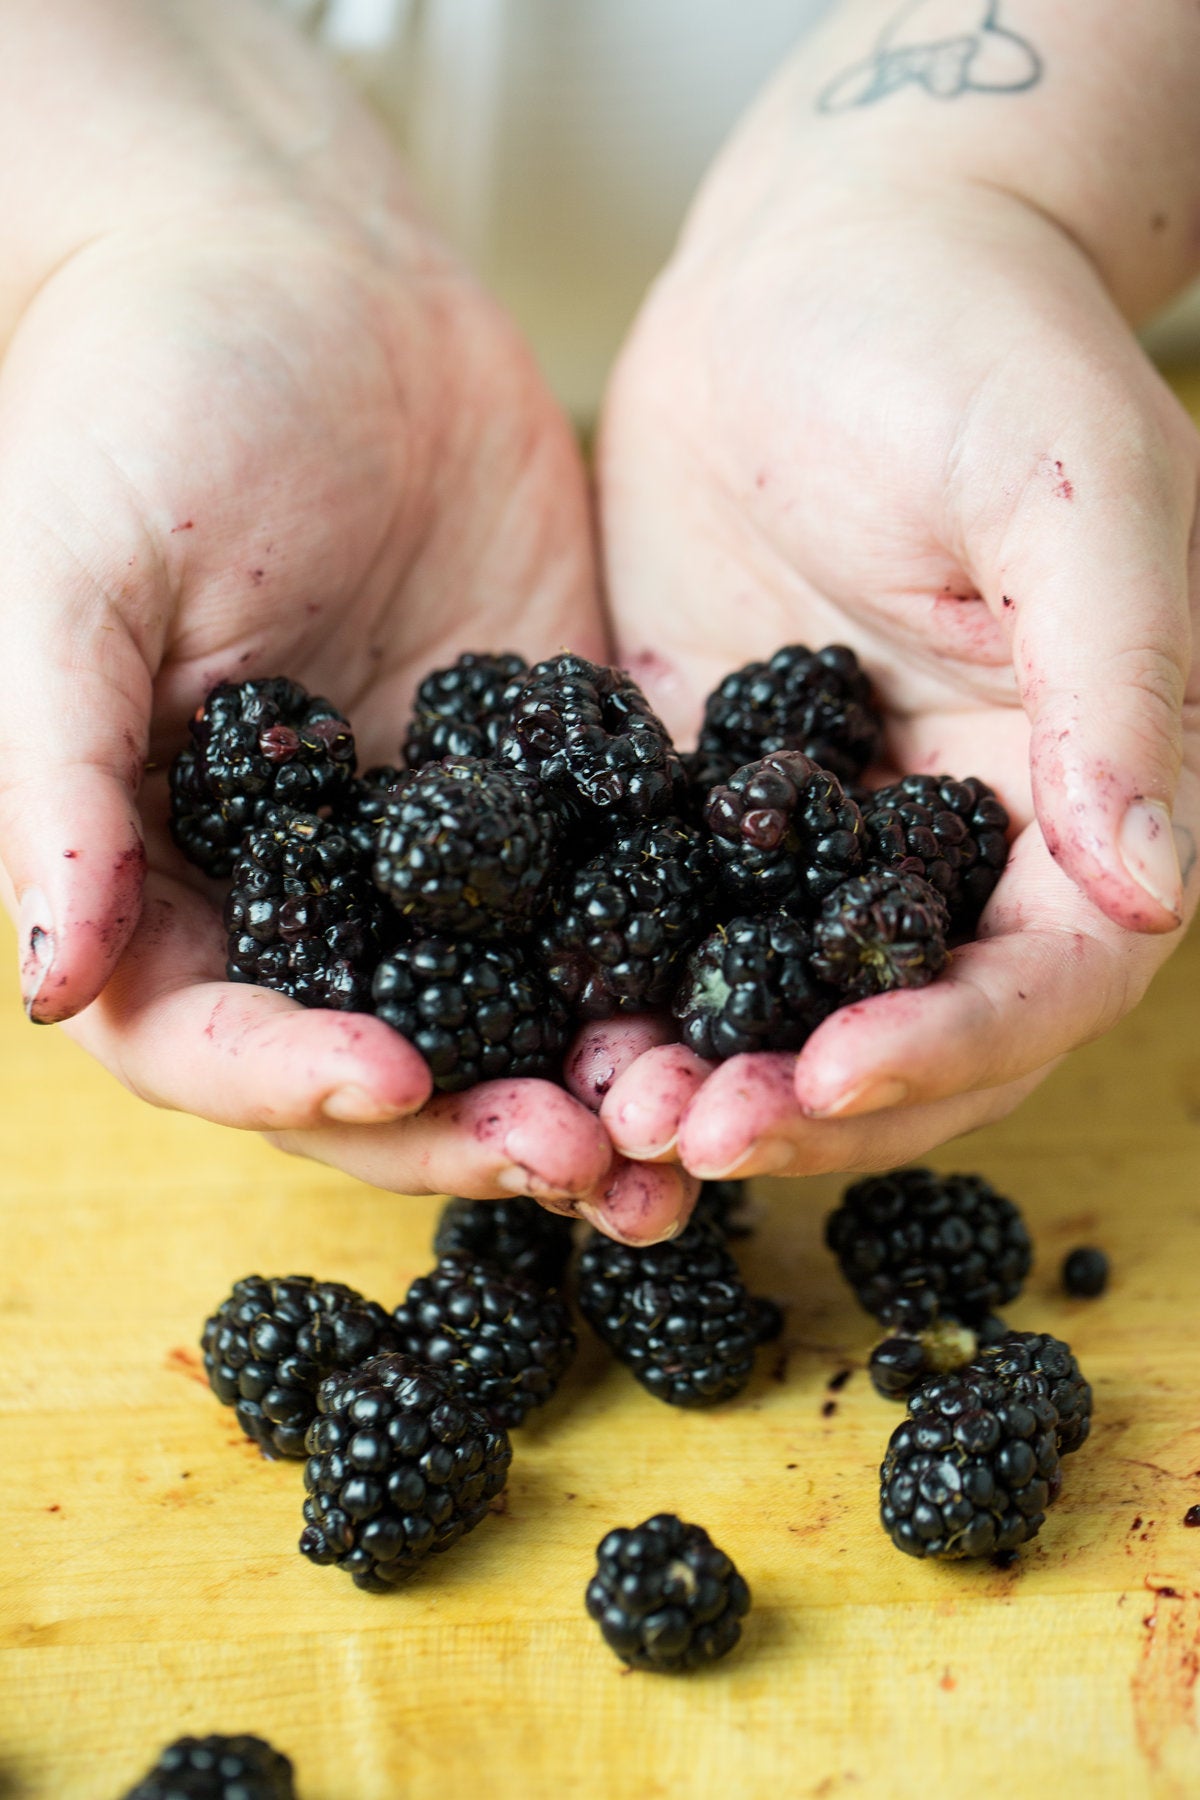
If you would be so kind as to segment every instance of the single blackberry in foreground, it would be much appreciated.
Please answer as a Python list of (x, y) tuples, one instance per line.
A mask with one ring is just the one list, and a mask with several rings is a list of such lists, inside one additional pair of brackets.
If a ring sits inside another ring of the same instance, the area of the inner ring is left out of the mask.
[(153, 1769), (125, 1796), (123, 1800), (296, 1800), (291, 1761), (260, 1737), (248, 1735), (213, 1735), (204, 1738), (182, 1737), (162, 1751)]
[(305, 1434), (317, 1412), (316, 1391), (321, 1380), (333, 1370), (345, 1370), (381, 1352), (399, 1349), (399, 1336), (387, 1311), (348, 1286), (297, 1275), (269, 1280), (253, 1274), (237, 1282), (230, 1295), (205, 1323), (202, 1339), (204, 1365), (212, 1391), (223, 1404), (233, 1406), (242, 1429), (269, 1456), (302, 1457)]
[(672, 1004), (683, 1042), (701, 1056), (719, 1061), (751, 1051), (798, 1049), (834, 1007), (831, 995), (812, 975), (810, 965), (811, 940), (807, 927), (783, 913), (774, 912), (752, 918), (734, 918), (704, 939), (690, 955)]
[(670, 1404), (692, 1408), (718, 1404), (738, 1394), (752, 1375), (755, 1351), (766, 1321), (748, 1292), (732, 1257), (712, 1231), (703, 1223), (688, 1226), (676, 1239), (644, 1248), (626, 1247), (594, 1231), (586, 1241), (578, 1266), (578, 1305), (588, 1323), (649, 1392)]
[(599, 853), (570, 876), (537, 933), (539, 953), (549, 981), (577, 1018), (604, 1018), (619, 1012), (659, 1009), (669, 1002), (683, 958), (710, 925), (717, 873), (711, 850), (699, 830), (672, 818), (621, 832)]
[(436, 1256), (464, 1255), (478, 1262), (487, 1262), (509, 1274), (522, 1277), (548, 1289), (561, 1286), (573, 1245), (573, 1222), (569, 1219), (549, 1212), (530, 1197), (521, 1196), (505, 1201), (479, 1201), (451, 1198), (440, 1215), (433, 1246)]
[(502, 763), (535, 777), (586, 830), (594, 832), (680, 813), (686, 801), (686, 779), (681, 761), (663, 725), (631, 676), (617, 668), (599, 666), (573, 654), (562, 654), (535, 665), (514, 691), (510, 721), (499, 738), (495, 754)]
[(430, 1273), (415, 1280), (393, 1315), (403, 1351), (442, 1374), (471, 1405), (508, 1427), (520, 1425), (529, 1411), (549, 1401), (575, 1355), (576, 1341), (566, 1301), (529, 1280), (461, 1255), (444, 1256)]
[(741, 1635), (741, 1621), (750, 1609), (751, 1599), (747, 1585), (726, 1554), (714, 1545), (707, 1532), (670, 1514), (660, 1514), (631, 1529), (617, 1529), (608, 1533), (597, 1548), (597, 1571), (586, 1587), (586, 1609), (617, 1656), (633, 1668), (678, 1674), (718, 1660), (735, 1646)]
[(932, 982), (946, 965), (948, 918), (944, 903), (927, 882), (914, 875), (890, 871), (854, 877), (834, 889), (826, 898), (812, 928), (813, 942), (812, 965), (815, 974), (841, 995), (842, 1004), (899, 988), (920, 988)]
[(1021, 1399), (1044, 1393), (1055, 1409), (1058, 1419), (1057, 1430), (1059, 1449), (1064, 1456), (1078, 1450), (1090, 1434), (1093, 1405), (1093, 1393), (1068, 1345), (1049, 1334), (1010, 1332), (997, 1341), (983, 1347), (964, 1374), (964, 1379), (982, 1378), (996, 1380)]
[(1102, 1294), (1107, 1287), (1110, 1267), (1107, 1255), (1098, 1248), (1081, 1246), (1068, 1253), (1063, 1262), (1061, 1273), (1063, 1287), (1068, 1294), (1074, 1297), (1094, 1298)]
[(878, 756), (882, 739), (882, 720), (872, 698), (869, 682), (852, 650), (835, 644), (814, 653), (801, 644), (782, 648), (767, 662), (753, 662), (727, 676), (707, 700), (696, 762), (706, 759), (713, 783), (729, 778), (718, 771), (723, 760), (730, 771), (767, 753), (796, 749), (843, 780), (853, 780)]
[(419, 685), (403, 748), (406, 764), (413, 769), (446, 757), (488, 757), (494, 752), (500, 733), (510, 716), (510, 691), (527, 672), (527, 665), (520, 655), (464, 653), (451, 666), (430, 672)]
[(710, 793), (704, 810), (723, 887), (744, 910), (757, 912), (783, 906), (803, 917), (816, 911), (823, 898), (861, 867), (863, 824), (857, 806), (847, 799), (837, 778), (797, 751), (781, 751), (745, 765)]
[(512, 1454), (506, 1433), (463, 1400), (444, 1376), (403, 1354), (380, 1355), (348, 1372), (328, 1376), (316, 1393), (320, 1413), (307, 1432), (305, 1527), (298, 1546), (313, 1562), (341, 1566), (361, 1588), (381, 1593), (409, 1579), (429, 1555), (446, 1552), (485, 1518), (490, 1500), (503, 1491)]
[(387, 797), (394, 791), (404, 772), (392, 765), (378, 765), (368, 769), (352, 781), (337, 814), (336, 822), (343, 835), (347, 837), (366, 866), (372, 862)]
[(941, 1315), (972, 1326), (1017, 1297), (1032, 1264), (1031, 1240), (1019, 1210), (978, 1174), (941, 1175), (927, 1168), (913, 1168), (867, 1178), (849, 1186), (826, 1224), (826, 1241), (863, 1308), (894, 1328), (917, 1333)]
[(1045, 1396), (1016, 1397), (999, 1382), (949, 1376), (921, 1384), (910, 1401), (910, 1415), (892, 1434), (881, 1470), (881, 1521), (896, 1547), (913, 1556), (946, 1559), (977, 1557), (1015, 1548), (1036, 1536), (1062, 1480), (1055, 1434), (1057, 1413)]
[(461, 1091), (486, 1080), (504, 1077), (556, 1077), (569, 1030), (565, 1011), (519, 946), (457, 938), (433, 937), (398, 946), (378, 964), (371, 988), (375, 1013), (414, 1045), (430, 1066), (436, 1088), (443, 1092)]
[(246, 833), (232, 871), (232, 885), (225, 902), (224, 919), (227, 932), (227, 976), (231, 981), (261, 985), (286, 994), (305, 1005), (360, 1011), (369, 1007), (370, 981), (378, 957), (382, 905), (351, 842), (337, 828), (314, 815), (273, 807)]
[(908, 775), (899, 782), (874, 791), (862, 804), (866, 841), (865, 857), (869, 869), (893, 869), (922, 876), (946, 902), (952, 931), (958, 936), (972, 931), (1007, 862), (1009, 816), (991, 788), (975, 776), (961, 781), (946, 775)]
[(452, 759), (405, 773), (385, 800), (373, 865), (374, 881), (414, 931), (490, 936), (527, 931), (548, 896), (557, 830), (537, 783), (522, 774), (476, 760)]

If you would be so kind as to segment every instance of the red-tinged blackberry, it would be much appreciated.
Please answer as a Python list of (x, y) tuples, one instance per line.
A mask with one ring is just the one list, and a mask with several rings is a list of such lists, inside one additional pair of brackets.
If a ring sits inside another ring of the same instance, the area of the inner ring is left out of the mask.
[(710, 925), (717, 873), (709, 845), (699, 830), (672, 818), (618, 833), (607, 846), (568, 878), (538, 930), (538, 950), (549, 981), (576, 1018), (606, 1018), (616, 1013), (659, 1009), (669, 1004), (683, 958)]
[(1068, 1345), (1049, 1334), (1010, 1332), (996, 1342), (983, 1347), (964, 1374), (965, 1379), (980, 1377), (996, 1380), (1021, 1399), (1044, 1392), (1056, 1411), (1059, 1449), (1064, 1456), (1078, 1450), (1090, 1434), (1093, 1405), (1093, 1393)]
[(390, 765), (380, 765), (370, 768), (352, 781), (335, 819), (338, 827), (354, 846), (357, 853), (368, 867), (374, 859), (376, 842), (384, 814), (386, 800), (403, 777), (404, 771)]
[(812, 927), (812, 967), (815, 975), (836, 991), (845, 1003), (900, 988), (920, 988), (932, 982), (947, 964), (948, 915), (941, 897), (920, 877), (893, 870), (853, 877), (828, 894)]
[(477, 1201), (455, 1197), (441, 1210), (433, 1246), (436, 1256), (465, 1255), (476, 1262), (488, 1262), (503, 1271), (526, 1279), (547, 1290), (561, 1286), (573, 1247), (573, 1220), (549, 1212), (530, 1197), (523, 1196), (504, 1201)]
[(497, 744), (498, 760), (537, 779), (578, 824), (588, 833), (681, 813), (686, 802), (686, 779), (681, 761), (664, 726), (633, 679), (621, 669), (599, 666), (573, 654), (562, 654), (537, 664), (516, 688), (511, 701), (511, 717)]
[(341, 1566), (362, 1589), (381, 1593), (408, 1580), (429, 1556), (446, 1552), (485, 1518), (491, 1500), (503, 1490), (512, 1454), (507, 1434), (463, 1399), (443, 1375), (404, 1354), (380, 1355), (350, 1371), (329, 1376), (317, 1390), (319, 1415), (307, 1434), (305, 1527), (298, 1546), (313, 1562)]
[(941, 1315), (971, 1326), (978, 1326), (992, 1310), (1017, 1298), (1033, 1260), (1030, 1239), (1019, 1210), (978, 1174), (939, 1174), (927, 1168), (912, 1168), (867, 1178), (849, 1186), (826, 1224), (826, 1241), (863, 1308), (893, 1327), (916, 1335)]
[(578, 1305), (590, 1325), (647, 1390), (667, 1403), (692, 1408), (714, 1405), (733, 1398), (749, 1381), (763, 1321), (730, 1253), (704, 1223), (688, 1226), (676, 1239), (640, 1249), (622, 1245), (594, 1231), (586, 1241), (578, 1267)]
[(348, 1010), (368, 1010), (371, 976), (378, 958), (382, 904), (352, 843), (333, 825), (314, 815), (273, 807), (244, 836), (223, 910), (227, 936), (227, 975), (231, 981), (261, 985), (289, 995), (303, 1005)]
[[(869, 682), (852, 650), (835, 644), (814, 653), (801, 644), (781, 648), (768, 662), (752, 662), (728, 676), (708, 698), (700, 735), (698, 764), (706, 756), (714, 785), (735, 768), (774, 751), (796, 749), (843, 780), (854, 780), (878, 755), (882, 739), (882, 720), (872, 698)], [(729, 766), (727, 774), (718, 772), (723, 761)]]
[(833, 1008), (833, 998), (812, 975), (810, 965), (811, 939), (806, 926), (780, 911), (753, 918), (735, 918), (706, 937), (689, 956), (672, 1007), (684, 1043), (702, 1057), (720, 1060), (751, 1051), (781, 1051), (798, 1049)]
[(585, 1605), (611, 1649), (629, 1666), (654, 1672), (681, 1673), (714, 1662), (728, 1653), (741, 1637), (741, 1621), (750, 1610), (751, 1596), (745, 1580), (704, 1529), (670, 1514), (659, 1514), (634, 1527), (611, 1530), (597, 1547), (597, 1569), (586, 1590)]
[(303, 1457), (305, 1432), (317, 1413), (316, 1392), (320, 1381), (334, 1370), (345, 1370), (382, 1352), (400, 1348), (399, 1336), (387, 1311), (346, 1285), (296, 1275), (268, 1280), (254, 1274), (237, 1282), (228, 1298), (206, 1322), (202, 1337), (204, 1365), (212, 1391), (223, 1404), (233, 1406), (242, 1429), (268, 1456)]
[(162, 1751), (153, 1769), (125, 1795), (124, 1800), (296, 1800), (292, 1762), (263, 1739), (253, 1735), (213, 1735), (202, 1738), (182, 1737)]
[(1008, 854), (1008, 814), (990, 787), (979, 779), (915, 774), (871, 794), (862, 804), (868, 869), (893, 869), (922, 876), (946, 901), (952, 933), (962, 936), (972, 931), (1005, 866)]
[(510, 1428), (520, 1425), (529, 1411), (549, 1401), (575, 1355), (576, 1339), (565, 1300), (531, 1281), (462, 1255), (443, 1256), (434, 1270), (414, 1281), (393, 1316), (403, 1351), (438, 1370), (472, 1406)]
[(478, 941), (464, 938), (433, 937), (399, 945), (379, 963), (372, 985), (374, 1012), (415, 1046), (431, 1068), (436, 1088), (444, 1092), (462, 1091), (484, 1081), (504, 1077), (556, 1077), (569, 1032), (566, 1013), (520, 945)]
[(450, 759), (406, 772), (386, 799), (376, 843), (373, 871), (375, 883), (415, 932), (494, 936), (526, 932), (547, 899), (556, 848), (556, 825), (535, 780), (479, 760)]
[(1102, 1294), (1107, 1287), (1110, 1269), (1109, 1260), (1105, 1252), (1095, 1247), (1081, 1246), (1068, 1253), (1062, 1264), (1061, 1276), (1064, 1290), (1073, 1297), (1095, 1298)]
[(747, 764), (710, 793), (704, 812), (723, 885), (745, 911), (759, 912), (781, 906), (803, 917), (815, 912), (823, 898), (861, 867), (863, 831), (859, 808), (846, 797), (838, 779), (798, 751), (782, 751)]
[(885, 1398), (903, 1399), (919, 1385), (933, 1375), (963, 1368), (975, 1354), (979, 1341), (974, 1331), (949, 1319), (937, 1319), (917, 1336), (894, 1335), (875, 1345), (869, 1358), (868, 1373), (876, 1392)]
[(881, 1521), (896, 1547), (913, 1556), (943, 1559), (973, 1558), (1013, 1549), (1036, 1536), (1061, 1485), (1061, 1468), (1055, 1436), (1056, 1410), (1044, 1396), (1016, 1397), (1000, 1383), (948, 1376), (922, 1384), (910, 1401), (910, 1415), (892, 1434), (881, 1470)]
[(451, 666), (430, 672), (419, 685), (402, 752), (409, 768), (418, 768), (446, 757), (487, 758), (494, 753), (501, 732), (510, 719), (512, 693), (529, 669), (524, 659), (516, 654), (487, 654), (464, 652)]

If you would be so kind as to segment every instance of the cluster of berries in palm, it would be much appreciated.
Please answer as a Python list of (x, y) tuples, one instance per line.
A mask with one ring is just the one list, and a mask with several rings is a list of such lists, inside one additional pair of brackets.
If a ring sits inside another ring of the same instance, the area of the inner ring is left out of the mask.
[(307, 1005), (373, 1011), (419, 1048), (443, 1092), (504, 1075), (556, 1077), (573, 1022), (647, 1010), (673, 1010), (684, 1041), (705, 1057), (797, 1048), (836, 1007), (897, 987), (924, 986), (944, 969), (950, 945), (970, 937), (1007, 859), (1006, 811), (983, 781), (917, 774), (873, 791), (857, 785), (881, 757), (882, 723), (864, 673), (850, 649), (792, 646), (729, 675), (707, 702), (696, 751), (681, 755), (630, 675), (565, 652), (529, 668), (515, 655), (467, 654), (423, 680), (401, 745), (406, 766), (356, 772), (351, 726), (334, 706), (283, 677), (222, 685), (210, 692), (171, 771), (172, 831), (180, 850), (211, 876), (232, 880), (225, 905), (229, 979), (266, 985)]

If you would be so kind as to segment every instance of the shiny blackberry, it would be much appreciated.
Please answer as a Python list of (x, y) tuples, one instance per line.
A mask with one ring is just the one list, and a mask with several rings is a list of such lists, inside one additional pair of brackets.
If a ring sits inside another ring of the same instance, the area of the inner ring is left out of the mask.
[(550, 1401), (575, 1354), (576, 1340), (566, 1301), (531, 1281), (462, 1255), (443, 1256), (433, 1271), (415, 1280), (393, 1315), (402, 1350), (444, 1375), (473, 1407), (510, 1428), (521, 1424), (529, 1411)]
[(549, 982), (577, 1018), (604, 1018), (619, 1013), (662, 1008), (669, 1003), (685, 955), (710, 926), (717, 873), (711, 850), (700, 831), (677, 820), (664, 820), (622, 832), (566, 880), (537, 934), (538, 951)]
[(419, 685), (403, 748), (407, 766), (415, 769), (448, 756), (479, 758), (491, 756), (510, 713), (510, 691), (527, 672), (527, 665), (520, 655), (464, 653), (450, 666), (430, 672)]
[(586, 1590), (585, 1601), (589, 1616), (598, 1623), (605, 1641), (621, 1660), (634, 1668), (667, 1673), (682, 1673), (718, 1660), (734, 1648), (741, 1635), (741, 1621), (750, 1610), (751, 1598), (747, 1584), (726, 1554), (716, 1547), (706, 1531), (671, 1514), (660, 1514), (631, 1529), (618, 1528), (608, 1533), (597, 1548), (597, 1569)]
[(954, 935), (971, 933), (1005, 866), (1008, 854), (1008, 813), (989, 786), (974, 776), (961, 781), (946, 775), (908, 775), (899, 782), (875, 791), (862, 803), (868, 869), (895, 869), (923, 877), (945, 901)]
[(1110, 1268), (1108, 1256), (1101, 1250), (1093, 1247), (1080, 1246), (1068, 1253), (1062, 1264), (1061, 1276), (1064, 1290), (1073, 1297), (1096, 1298), (1104, 1292), (1108, 1283)]
[(707, 700), (695, 766), (700, 780), (712, 775), (711, 785), (726, 780), (733, 769), (777, 750), (797, 750), (843, 780), (854, 780), (879, 754), (882, 738), (882, 719), (874, 703), (868, 679), (851, 649), (836, 644), (815, 652), (800, 644), (780, 649), (768, 662), (752, 662), (727, 677)]
[(941, 1174), (926, 1168), (912, 1168), (866, 1178), (848, 1187), (826, 1225), (826, 1241), (863, 1308), (894, 1328), (918, 1333), (941, 1315), (972, 1326), (1017, 1297), (1032, 1264), (1031, 1241), (1019, 1210), (978, 1174)]
[(352, 781), (337, 814), (338, 827), (354, 846), (359, 856), (368, 867), (373, 860), (375, 848), (387, 798), (395, 789), (404, 772), (390, 764), (371, 767)]
[(797, 751), (781, 751), (747, 764), (711, 791), (704, 812), (724, 889), (744, 912), (760, 912), (780, 906), (804, 917), (815, 912), (826, 895), (860, 869), (864, 828), (857, 805), (847, 799), (837, 778)]
[(935, 1375), (963, 1368), (976, 1353), (979, 1341), (974, 1331), (949, 1319), (936, 1319), (918, 1335), (898, 1335), (887, 1338), (875, 1346), (868, 1361), (868, 1375), (877, 1393), (886, 1398), (902, 1399), (912, 1392), (918, 1384)]
[(408, 1580), (429, 1556), (446, 1552), (485, 1518), (491, 1500), (503, 1490), (512, 1454), (506, 1433), (463, 1400), (444, 1376), (402, 1353), (378, 1356), (352, 1370), (327, 1377), (316, 1392), (320, 1414), (307, 1431), (305, 1526), (298, 1546), (311, 1561), (342, 1567), (361, 1589), (382, 1593)]
[(684, 1044), (706, 1059), (721, 1060), (747, 1052), (798, 1049), (833, 1008), (833, 998), (810, 971), (811, 938), (807, 927), (782, 912), (771, 912), (760, 917), (732, 919), (701, 942), (689, 957), (672, 1004)]
[(355, 1011), (368, 1008), (372, 973), (378, 959), (382, 905), (351, 842), (334, 826), (316, 816), (273, 807), (244, 836), (224, 908), (228, 980), (266, 986), (309, 1006)]
[(1068, 1345), (1049, 1334), (1013, 1332), (982, 1348), (965, 1373), (967, 1379), (979, 1377), (997, 1380), (1020, 1399), (1044, 1393), (1056, 1410), (1059, 1449), (1064, 1456), (1078, 1450), (1090, 1435), (1093, 1406), (1093, 1392)]
[(948, 915), (943, 901), (929, 884), (916, 875), (890, 871), (857, 876), (843, 883), (828, 894), (812, 927), (812, 968), (815, 975), (839, 993), (842, 1004), (899, 988), (920, 988), (932, 982), (947, 964)]
[(298, 1275), (268, 1279), (253, 1274), (237, 1282), (228, 1297), (205, 1323), (202, 1339), (204, 1365), (212, 1391), (223, 1404), (234, 1407), (242, 1430), (269, 1456), (302, 1457), (306, 1432), (317, 1412), (316, 1391), (321, 1380), (333, 1370), (346, 1370), (379, 1353), (401, 1347), (389, 1313), (348, 1286)]
[(202, 1738), (182, 1737), (162, 1751), (153, 1769), (125, 1795), (124, 1800), (296, 1800), (291, 1760), (259, 1737), (248, 1735), (213, 1735)]
[(479, 1201), (451, 1198), (440, 1215), (433, 1246), (436, 1256), (465, 1255), (478, 1262), (487, 1262), (507, 1273), (533, 1281), (543, 1288), (561, 1287), (573, 1245), (573, 1221), (548, 1211), (530, 1197), (523, 1196), (504, 1201)]
[(231, 803), (224, 807), (215, 799), (204, 780), (198, 751), (188, 746), (176, 755), (169, 768), (170, 826), (172, 838), (187, 859), (211, 877), (222, 878), (229, 875), (242, 833), (255, 814), (257, 803), (248, 797), (244, 803)]
[(519, 945), (477, 941), (466, 938), (432, 937), (397, 946), (377, 967), (372, 986), (374, 1012), (416, 1047), (431, 1069), (435, 1087), (444, 1092), (462, 1091), (486, 1080), (503, 1077), (556, 1077), (568, 1035), (567, 1014)]

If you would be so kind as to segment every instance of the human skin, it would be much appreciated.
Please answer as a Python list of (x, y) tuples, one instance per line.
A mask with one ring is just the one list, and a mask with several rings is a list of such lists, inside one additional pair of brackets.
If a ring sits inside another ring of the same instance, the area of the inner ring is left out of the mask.
[(972, 943), (932, 988), (883, 996), (834, 1014), (796, 1056), (738, 1057), (714, 1069), (678, 1046), (639, 1048), (635, 1025), (600, 1110), (618, 1148), (634, 1158), (678, 1159), (697, 1176), (801, 1174), (892, 1165), (1008, 1112), (1067, 1050), (1107, 1030), (1139, 999), (1196, 906), (1195, 840), (1200, 826), (1199, 686), (1193, 652), (1200, 445), (1193, 427), (1138, 347), (1131, 329), (1183, 285), (1200, 262), (1200, 11), (1177, 0), (1141, 7), (1064, 0), (848, 0), (780, 73), (719, 158), (628, 342), (610, 388), (599, 456), (603, 553), (619, 652), (683, 742), (694, 736), (704, 697), (726, 671), (789, 642), (850, 643), (869, 669), (886, 715), (890, 770), (980, 774), (1000, 792), (1017, 827), (1009, 867)]

